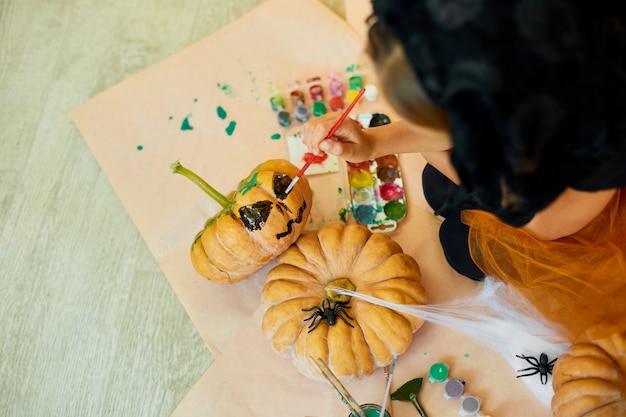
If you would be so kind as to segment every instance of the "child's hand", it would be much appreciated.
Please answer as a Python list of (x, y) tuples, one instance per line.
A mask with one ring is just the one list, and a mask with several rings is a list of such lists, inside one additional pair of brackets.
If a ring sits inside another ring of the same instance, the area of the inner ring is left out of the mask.
[(310, 151), (317, 155), (324, 152), (341, 157), (352, 162), (361, 162), (370, 159), (373, 146), (373, 139), (362, 127), (360, 123), (348, 117), (339, 125), (334, 134), (330, 139), (325, 139), (332, 127), (342, 114), (340, 113), (329, 113), (321, 117), (309, 121), (303, 126), (304, 134), (304, 140)]

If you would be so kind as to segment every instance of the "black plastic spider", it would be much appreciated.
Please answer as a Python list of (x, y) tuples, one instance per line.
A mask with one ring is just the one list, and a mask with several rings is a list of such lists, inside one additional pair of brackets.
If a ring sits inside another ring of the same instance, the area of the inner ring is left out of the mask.
[(517, 378), (522, 377), (530, 376), (539, 373), (541, 382), (544, 386), (547, 382), (548, 374), (552, 374), (554, 364), (558, 358), (549, 361), (547, 354), (541, 352), (539, 359), (531, 356), (519, 355), (515, 355), (519, 358), (526, 360), (532, 366), (528, 368), (517, 370), (517, 372), (534, 371), (522, 375), (518, 375)]
[(331, 326), (335, 325), (337, 316), (339, 318), (349, 326), (353, 328), (355, 327), (347, 321), (347, 319), (354, 320), (345, 310), (351, 308), (343, 303), (336, 302), (331, 306), (330, 300), (326, 299), (322, 302), (322, 307), (316, 306), (309, 309), (301, 309), (305, 312), (314, 311), (313, 314), (304, 320), (305, 322), (311, 320), (308, 333), (309, 333), (316, 329), (324, 319)]

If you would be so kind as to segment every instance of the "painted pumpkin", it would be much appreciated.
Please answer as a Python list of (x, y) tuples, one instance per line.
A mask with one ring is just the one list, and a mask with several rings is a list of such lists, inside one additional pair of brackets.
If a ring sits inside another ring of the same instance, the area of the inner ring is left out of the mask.
[(606, 338), (573, 344), (558, 359), (553, 370), (553, 385), (555, 393), (551, 404), (554, 417), (603, 417), (626, 416), (626, 333), (617, 333)]
[(198, 273), (216, 283), (234, 283), (249, 277), (293, 244), (300, 235), (308, 219), (312, 202), (312, 191), (307, 180), (303, 175), (288, 195), (284, 192), (298, 171), (297, 167), (285, 160), (269, 160), (256, 167), (247, 178), (240, 182), (236, 191), (231, 192), (228, 197), (222, 195), (195, 174), (176, 162), (171, 166), (172, 172), (181, 174), (189, 178), (221, 205), (223, 209), (207, 221), (203, 229), (195, 237), (191, 247), (191, 259), (194, 267)]
[(301, 373), (314, 379), (320, 379), (321, 375), (310, 365), (309, 357), (323, 360), (339, 379), (359, 379), (374, 372), (377, 367), (390, 365), (394, 355), (403, 353), (410, 345), (413, 334), (423, 323), (421, 319), (333, 291), (332, 287), (344, 288), (398, 304), (426, 304), (426, 298), (418, 265), (412, 257), (402, 251), (401, 247), (386, 234), (370, 232), (365, 225), (335, 223), (324, 226), (316, 233), (305, 233), (291, 247), (278, 257), (276, 266), (268, 273), (262, 295), (266, 309), (261, 327), (276, 352), (291, 358), (294, 365)]

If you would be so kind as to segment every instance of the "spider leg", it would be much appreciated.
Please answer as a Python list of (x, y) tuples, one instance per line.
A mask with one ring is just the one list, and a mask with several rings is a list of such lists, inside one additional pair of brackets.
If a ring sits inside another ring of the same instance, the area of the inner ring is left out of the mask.
[(300, 311), (307, 312), (313, 311), (315, 310), (321, 313), (322, 311), (320, 307), (318, 306), (314, 306), (308, 309), (303, 309)]
[(536, 374), (540, 372), (539, 370), (532, 368), (527, 368), (525, 369), (519, 370), (516, 372), (521, 372), (534, 369), (534, 372), (526, 373), (528, 374), (518, 375), (517, 378), (522, 377), (531, 376)]
[(522, 354), (523, 355), (516, 355), (516, 357), (526, 360), (528, 363), (536, 367), (540, 366), (538, 359), (534, 357), (526, 356)]
[[(317, 315), (314, 320), (313, 320), (309, 326), (308, 334), (309, 333), (310, 333), (316, 329), (323, 320), (322, 319), (320, 315)], [(315, 319), (320, 319), (318, 320)]]
[(338, 317), (345, 323), (349, 326), (353, 328), (355, 327), (347, 321), (341, 314), (343, 312), (349, 319), (353, 319), (344, 311), (337, 313), (337, 317)]
[(548, 373), (546, 372), (540, 372), (540, 378), (542, 385), (546, 385), (548, 378)]

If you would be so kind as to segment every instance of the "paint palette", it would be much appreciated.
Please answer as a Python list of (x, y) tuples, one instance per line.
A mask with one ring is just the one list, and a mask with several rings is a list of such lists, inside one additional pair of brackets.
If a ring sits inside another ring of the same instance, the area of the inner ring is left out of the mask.
[[(353, 163), (347, 162), (347, 173), (351, 202), (351, 210), (355, 220), (359, 223), (366, 225), (372, 232), (390, 232), (396, 229), (397, 225), (406, 215), (407, 207), (398, 156), (394, 154), (359, 163)], [(354, 118), (364, 126), (371, 127), (389, 123), (389, 119), (386, 115), (378, 113), (367, 115), (361, 115)]]

